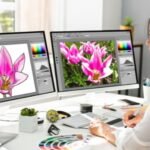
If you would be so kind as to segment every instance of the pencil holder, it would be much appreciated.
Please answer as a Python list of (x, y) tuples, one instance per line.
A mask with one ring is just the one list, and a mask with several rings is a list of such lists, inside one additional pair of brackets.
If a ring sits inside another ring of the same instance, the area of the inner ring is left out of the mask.
[(143, 94), (145, 101), (145, 102), (150, 103), (150, 86), (147, 86), (143, 85)]

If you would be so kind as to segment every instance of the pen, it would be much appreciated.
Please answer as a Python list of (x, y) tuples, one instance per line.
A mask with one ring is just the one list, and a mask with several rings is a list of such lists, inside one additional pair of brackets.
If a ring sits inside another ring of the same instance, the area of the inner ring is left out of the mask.
[(116, 111), (116, 109), (112, 108), (109, 107), (109, 106), (105, 106), (102, 108), (107, 109), (112, 111)]
[[(130, 117), (129, 115), (129, 120), (130, 120), (134, 118), (141, 113), (141, 108), (143, 107), (139, 107)], [(124, 127), (127, 128), (126, 124)]]

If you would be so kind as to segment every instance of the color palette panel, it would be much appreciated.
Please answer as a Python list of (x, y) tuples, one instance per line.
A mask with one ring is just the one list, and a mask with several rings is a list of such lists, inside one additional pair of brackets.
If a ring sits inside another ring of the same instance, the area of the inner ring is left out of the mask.
[(35, 44), (31, 44), (31, 48), (33, 56), (33, 57), (37, 58), (41, 57), (46, 56), (46, 47), (44, 43), (33, 43)]
[(132, 50), (132, 46), (131, 41), (117, 41), (117, 47), (119, 51), (124, 51), (124, 53), (127, 52), (131, 52)]

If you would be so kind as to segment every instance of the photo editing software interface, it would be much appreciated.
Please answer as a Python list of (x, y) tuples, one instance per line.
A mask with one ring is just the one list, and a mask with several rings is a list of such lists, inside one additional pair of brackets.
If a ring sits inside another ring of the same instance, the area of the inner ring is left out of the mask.
[(131, 39), (131, 35), (129, 31), (123, 31), (117, 30), (115, 31), (87, 31), (55, 32), (51, 32), (51, 37), (54, 57), (55, 65), (55, 69), (57, 80), (57, 87), (59, 92), (85, 89), (110, 87), (115, 86), (129, 85), (137, 83), (136, 68), (134, 58), (134, 53)]
[(54, 88), (52, 76), (51, 69), (49, 62), (49, 58), (48, 53), (44, 32), (40, 31), (38, 32), (32, 32), (0, 34), (0, 102), (8, 101), (10, 100), (32, 96), (43, 94), (51, 92), (54, 92)]

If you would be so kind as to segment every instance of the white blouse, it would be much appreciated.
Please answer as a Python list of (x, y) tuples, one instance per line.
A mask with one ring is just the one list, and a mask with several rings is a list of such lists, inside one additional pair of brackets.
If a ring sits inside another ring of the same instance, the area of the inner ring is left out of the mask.
[(118, 132), (117, 132), (116, 136), (116, 140), (117, 150), (150, 150), (150, 106), (145, 113), (144, 117), (143, 118), (137, 126), (133, 128), (125, 128)]

